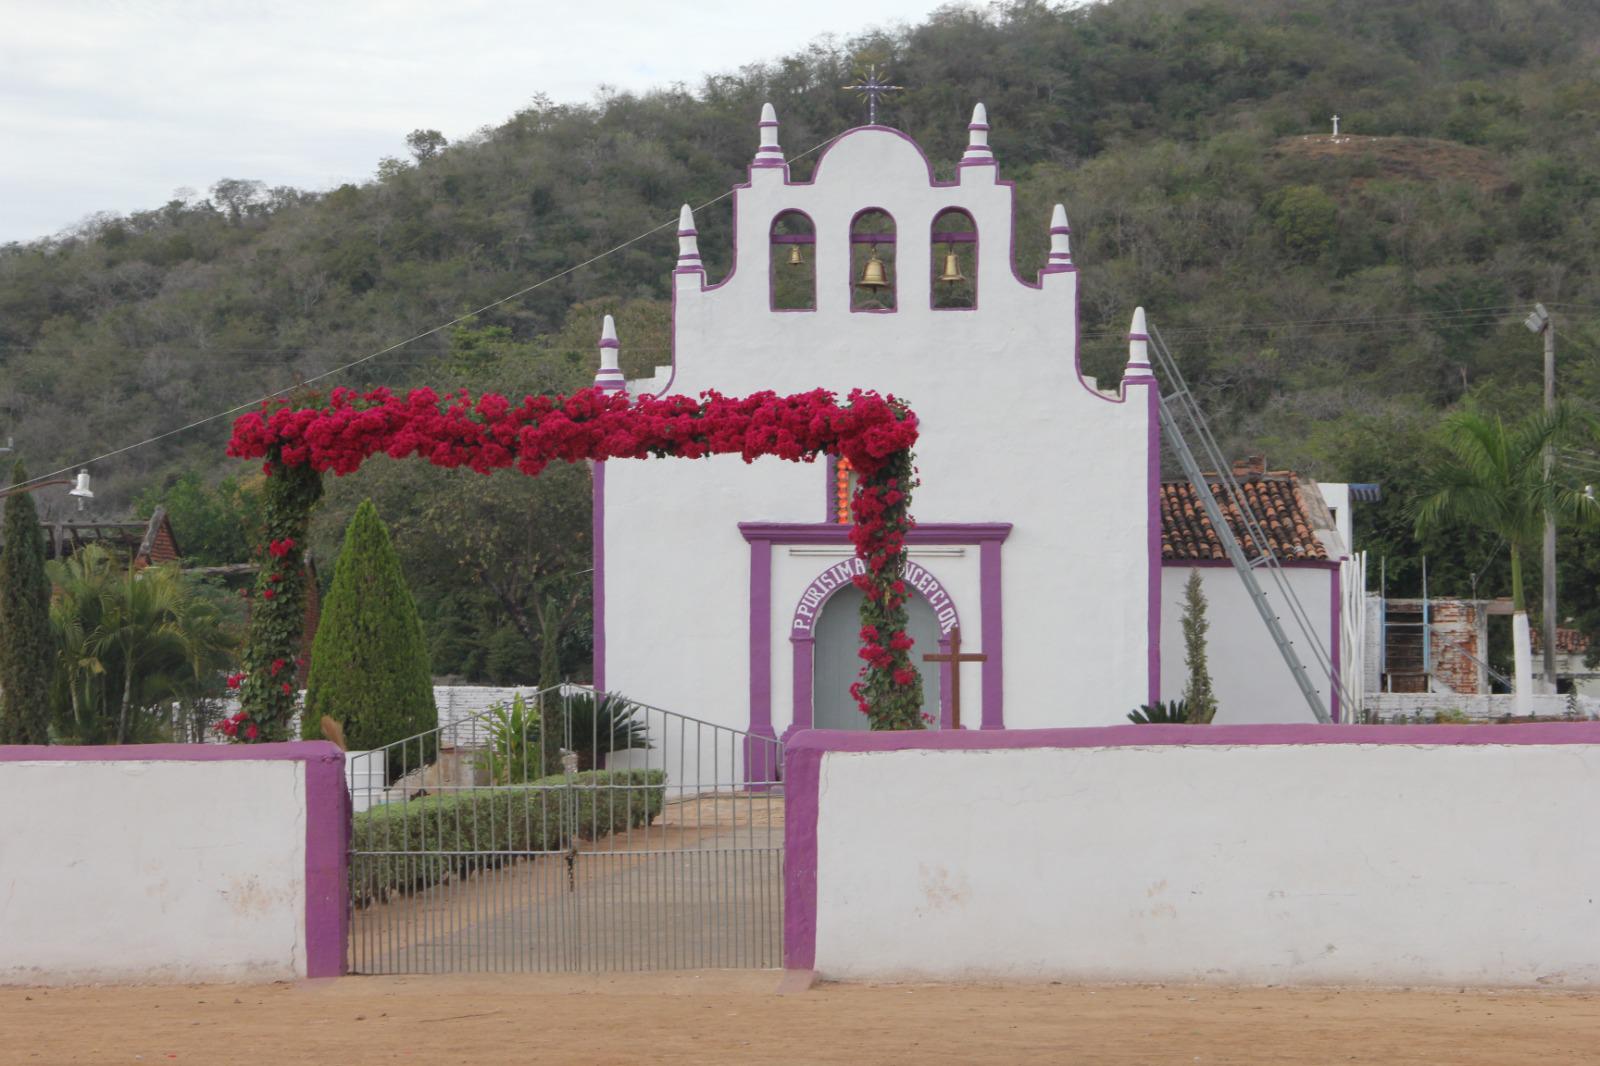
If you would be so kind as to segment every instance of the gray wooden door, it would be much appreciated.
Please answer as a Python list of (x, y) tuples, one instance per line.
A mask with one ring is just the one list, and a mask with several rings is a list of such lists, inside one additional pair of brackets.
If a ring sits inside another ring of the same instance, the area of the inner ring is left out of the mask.
[[(851, 585), (840, 590), (829, 599), (815, 627), (813, 699), (815, 728), (865, 730), (869, 723), (849, 693), (850, 686), (857, 680), (862, 662), (857, 653), (861, 647), (859, 609), (865, 593)], [(915, 642), (911, 654), (923, 680), (923, 712), (933, 719), (930, 728), (939, 728), (939, 677), (938, 665), (921, 662), (922, 654), (938, 651), (939, 628), (933, 611), (921, 597), (913, 595), (907, 605), (909, 620), (908, 631)]]

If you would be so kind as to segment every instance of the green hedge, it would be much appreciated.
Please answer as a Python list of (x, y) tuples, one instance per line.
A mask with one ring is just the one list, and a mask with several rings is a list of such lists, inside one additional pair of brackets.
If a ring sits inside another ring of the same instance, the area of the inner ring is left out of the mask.
[(662, 770), (584, 771), (576, 775), (570, 787), (564, 775), (549, 776), (519, 787), (475, 788), (380, 805), (354, 815), (351, 846), (350, 895), (361, 906), (396, 892), (414, 892), (484, 867), (496, 867), (531, 853), (564, 851), (575, 836), (586, 841), (651, 822), (663, 809), (666, 776)]

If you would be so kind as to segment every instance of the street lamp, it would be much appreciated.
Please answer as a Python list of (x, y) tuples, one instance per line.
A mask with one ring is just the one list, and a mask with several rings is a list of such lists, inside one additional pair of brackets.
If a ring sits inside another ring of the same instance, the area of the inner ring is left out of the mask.
[[(1555, 692), (1557, 685), (1555, 673), (1556, 587), (1555, 562), (1556, 532), (1553, 516), (1547, 513), (1544, 526), (1542, 560), (1543, 574), (1543, 663), (1544, 679), (1548, 692)], [(1542, 303), (1537, 303), (1523, 323), (1529, 331), (1543, 336), (1544, 363), (1544, 401), (1547, 414), (1554, 411), (1555, 333), (1553, 319)], [(1553, 451), (1548, 446), (1545, 452), (1544, 469), (1546, 481), (1550, 478), (1553, 461)]]
[(82, 512), (86, 500), (93, 499), (94, 494), (90, 486), (90, 475), (87, 469), (80, 469), (75, 478), (55, 478), (43, 481), (0, 489), (0, 498), (18, 494), (31, 492), (48, 487), (64, 485), (72, 485), (67, 494), (78, 499), (78, 509)]

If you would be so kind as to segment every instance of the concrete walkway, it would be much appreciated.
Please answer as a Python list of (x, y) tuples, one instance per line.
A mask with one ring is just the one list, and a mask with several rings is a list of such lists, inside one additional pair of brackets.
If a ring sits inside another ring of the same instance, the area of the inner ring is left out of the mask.
[(544, 853), (494, 865), (495, 858), (481, 855), (467, 875), (417, 895), (361, 909), (353, 915), (350, 965), (360, 973), (548, 972), (738, 968), (774, 968), (781, 965), (783, 801), (778, 795), (721, 793), (671, 801), (654, 823), (583, 845), (575, 856)]

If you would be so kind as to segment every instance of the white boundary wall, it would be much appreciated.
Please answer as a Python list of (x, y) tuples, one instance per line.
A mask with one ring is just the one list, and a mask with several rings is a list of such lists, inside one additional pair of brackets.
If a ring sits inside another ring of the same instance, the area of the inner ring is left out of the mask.
[[(801, 765), (819, 753), (790, 750), (789, 964), (829, 978), (1042, 979), (1290, 984), (1321, 983), (1600, 987), (1600, 826), (1588, 814), (1600, 798), (1600, 726), (1558, 723), (1540, 726), (1384, 727), (1149, 727), (1049, 731), (1022, 750), (927, 750), (954, 738), (917, 739), (920, 750), (823, 751), (813, 777)], [(1288, 743), (1246, 739), (1265, 732), (1388, 737), (1389, 743)], [(814, 887), (805, 885), (808, 778), (815, 781)], [(1240, 734), (1241, 744), (1183, 745), (1172, 739), (1201, 729)], [(1109, 735), (1095, 746), (1068, 746), (1050, 738), (1072, 733)], [(806, 959), (805, 920), (814, 893), (814, 958)], [(1565, 742), (1533, 743), (1527, 730), (1565, 732)], [(981, 748), (982, 736), (957, 741)]]
[(250, 758), (245, 747), (187, 746), (201, 757), (166, 756), (177, 746), (67, 749), (0, 748), (0, 809), (9, 812), (0, 831), (0, 984), (43, 984), (281, 980), (340, 972), (343, 960), (343, 853), (348, 809), (340, 785), (343, 761), (330, 744), (262, 745), (272, 749), (303, 749), (294, 757)]

